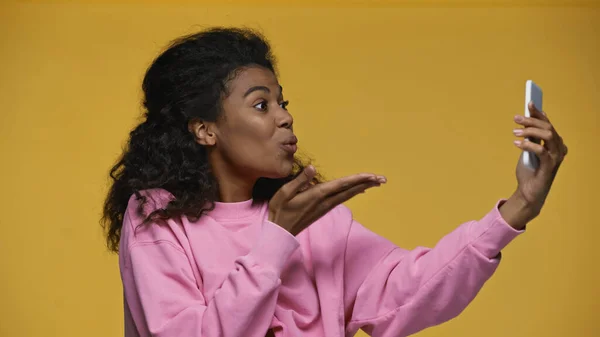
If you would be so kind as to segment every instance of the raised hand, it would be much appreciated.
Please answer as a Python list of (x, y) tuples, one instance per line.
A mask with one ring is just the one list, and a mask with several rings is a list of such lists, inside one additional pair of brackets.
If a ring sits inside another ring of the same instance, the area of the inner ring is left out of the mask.
[(336, 206), (363, 192), (369, 188), (379, 186), (386, 181), (385, 177), (367, 173), (352, 175), (313, 186), (309, 184), (317, 172), (313, 166), (307, 166), (300, 175), (280, 188), (278, 192), (272, 197), (269, 203), (269, 213), (268, 220), (279, 225), (295, 236)]
[[(513, 132), (516, 136), (525, 138), (514, 142), (516, 146), (524, 151), (534, 152), (540, 160), (540, 165), (535, 171), (522, 164), (523, 160), (519, 159), (516, 170), (518, 185), (516, 192), (507, 203), (506, 207), (502, 206), (500, 210), (508, 223), (517, 228), (521, 228), (529, 221), (539, 214), (547, 197), (557, 173), (567, 153), (568, 149), (545, 113), (538, 110), (532, 102), (527, 105), (532, 116), (528, 118), (520, 115), (514, 117), (515, 122), (523, 126), (523, 128), (517, 128)], [(541, 140), (541, 145), (526, 139), (533, 138)]]

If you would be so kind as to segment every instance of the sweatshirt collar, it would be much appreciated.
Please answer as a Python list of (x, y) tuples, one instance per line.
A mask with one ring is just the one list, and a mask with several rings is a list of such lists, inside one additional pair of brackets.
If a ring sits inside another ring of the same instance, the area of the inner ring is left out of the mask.
[(252, 198), (248, 200), (239, 202), (214, 202), (214, 209), (207, 214), (216, 220), (232, 220), (241, 219), (253, 216), (260, 210), (260, 203), (255, 203)]

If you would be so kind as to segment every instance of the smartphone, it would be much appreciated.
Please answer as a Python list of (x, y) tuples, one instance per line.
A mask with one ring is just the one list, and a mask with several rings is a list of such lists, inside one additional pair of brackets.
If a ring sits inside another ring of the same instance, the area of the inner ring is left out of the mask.
[[(543, 93), (540, 87), (536, 83), (531, 80), (527, 80), (526, 83), (524, 116), (528, 118), (531, 117), (528, 106), (529, 102), (533, 101), (534, 104), (538, 111), (542, 111), (543, 107)], [(522, 160), (524, 165), (529, 168), (534, 170), (539, 167), (539, 158), (532, 152), (524, 151), (522, 155)], [(533, 138), (527, 138), (528, 140), (539, 144), (541, 140)]]

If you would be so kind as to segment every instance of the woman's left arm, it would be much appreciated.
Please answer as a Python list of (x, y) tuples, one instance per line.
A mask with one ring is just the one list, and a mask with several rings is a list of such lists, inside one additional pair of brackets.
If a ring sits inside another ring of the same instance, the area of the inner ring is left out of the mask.
[(500, 261), (500, 251), (511, 241), (522, 232), (515, 229), (506, 223), (500, 214), (499, 207), (504, 201), (500, 201), (493, 209), (480, 220), (464, 223), (438, 241), (434, 247), (418, 247), (412, 250), (406, 250), (398, 247), (386, 239), (370, 231), (355, 220), (351, 220), (350, 230), (346, 244), (344, 276), (344, 298), (347, 336), (352, 336), (359, 328), (376, 337), (407, 336), (429, 327), (442, 323), (457, 316), (472, 300), (496, 269)]
[(525, 225), (540, 213), (558, 169), (568, 150), (545, 115), (530, 104), (531, 118), (515, 117), (515, 121), (525, 127), (514, 135), (542, 139), (542, 144), (526, 141), (514, 142), (522, 150), (534, 152), (541, 160), (537, 170), (529, 170), (519, 161), (517, 168), (518, 187), (510, 199), (501, 201), (482, 219), (465, 223), (444, 237), (432, 248), (421, 247), (408, 251), (394, 246), (390, 241), (375, 234), (352, 219), (346, 247), (344, 289), (345, 295), (346, 333), (351, 335), (361, 328), (372, 336), (407, 336), (431, 326), (439, 324), (455, 317), (469, 304), (496, 269), (500, 260), (500, 251), (513, 239), (524, 231)]

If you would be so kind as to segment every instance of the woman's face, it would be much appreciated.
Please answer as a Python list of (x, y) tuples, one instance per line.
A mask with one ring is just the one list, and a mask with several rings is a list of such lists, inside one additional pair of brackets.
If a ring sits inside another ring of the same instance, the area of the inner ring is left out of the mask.
[(292, 171), (297, 140), (293, 132), (293, 119), (286, 108), (287, 102), (283, 100), (282, 89), (274, 73), (263, 67), (256, 66), (242, 69), (228, 85), (228, 94), (222, 103), (222, 117), (208, 128), (213, 131), (213, 143), (209, 152), (212, 158), (214, 169), (224, 169), (233, 174), (242, 175), (247, 178), (256, 179), (261, 177), (272, 178), (280, 178), (288, 176)]

